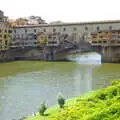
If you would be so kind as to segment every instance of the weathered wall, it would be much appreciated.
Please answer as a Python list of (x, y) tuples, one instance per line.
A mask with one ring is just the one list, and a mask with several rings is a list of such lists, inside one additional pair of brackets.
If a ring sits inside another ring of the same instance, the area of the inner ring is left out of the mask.
[(9, 58), (12, 59), (16, 59), (17, 60), (21, 59), (26, 60), (24, 59), (28, 60), (26, 59), (31, 60), (43, 60), (43, 56), (42, 51), (40, 48), (22, 48), (24, 49), (20, 48), (18, 49), (10, 49), (8, 53)]
[(114, 46), (116, 47), (111, 47), (101, 48), (105, 50), (102, 51), (104, 51), (103, 56), (103, 60), (106, 62), (115, 62), (120, 63), (120, 47)]
[[(45, 60), (46, 56), (48, 59), (48, 60), (52, 60), (51, 54), (51, 50), (50, 48), (46, 49), (43, 49), (43, 50), (39, 48), (23, 48), (25, 49), (20, 48), (18, 49), (10, 49), (9, 51), (5, 51), (0, 53), (0, 59), (11, 60)], [(98, 48), (97, 46), (96, 50), (94, 46), (93, 52), (94, 51), (95, 51), (100, 54), (102, 55), (102, 61), (105, 62), (120, 62), (120, 48), (118, 47), (100, 47)], [(65, 51), (61, 51), (54, 54), (56, 55), (53, 55), (54, 59), (54, 60), (66, 58), (66, 56), (70, 53), (71, 49), (69, 49)], [(44, 53), (46, 52), (46, 54), (42, 54)], [(88, 51), (90, 50), (89, 48)], [(55, 52), (54, 50), (53, 53)], [(75, 50), (74, 48), (73, 50)]]

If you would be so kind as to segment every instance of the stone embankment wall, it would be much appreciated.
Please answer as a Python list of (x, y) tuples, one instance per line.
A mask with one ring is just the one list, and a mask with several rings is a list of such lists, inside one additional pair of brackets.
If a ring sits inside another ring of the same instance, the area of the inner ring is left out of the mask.
[[(61, 51), (57, 51), (56, 47), (55, 49), (46, 48), (48, 49), (34, 48), (18, 48), (16, 49), (9, 49), (9, 51), (4, 51), (0, 52), (0, 61), (1, 61), (5, 62), (3, 61), (19, 60), (66, 60), (63, 58), (66, 58), (69, 53), (70, 55), (70, 51), (75, 51), (75, 49), (70, 50), (70, 49), (63, 51), (65, 50)], [(103, 62), (120, 63), (120, 48), (115, 46), (116, 47), (98, 47), (100, 48), (95, 49), (95, 46), (93, 50), (102, 55), (102, 60)], [(78, 46), (79, 47), (76, 49), (80, 49), (84, 51), (84, 49)], [(86, 47), (85, 50), (87, 50)], [(88, 51), (90, 50), (89, 48)], [(98, 51), (96, 50), (98, 49)], [(82, 46), (83, 48), (83, 45)]]
[(44, 59), (42, 51), (40, 48), (23, 48), (25, 49), (18, 48), (20, 49), (11, 49), (8, 54), (9, 58), (13, 58), (15, 60), (43, 60)]
[(15, 49), (9, 49), (9, 51), (2, 51), (0, 54), (0, 61), (8, 61), (11, 60), (9, 61), (14, 60), (44, 60), (44, 57), (42, 51), (43, 53), (42, 49), (38, 48), (19, 48)]

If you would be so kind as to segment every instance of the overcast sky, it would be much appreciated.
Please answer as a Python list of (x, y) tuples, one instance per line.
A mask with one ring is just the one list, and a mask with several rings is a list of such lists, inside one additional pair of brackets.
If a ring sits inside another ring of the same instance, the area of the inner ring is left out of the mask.
[(120, 21), (120, 0), (1, 0), (0, 3), (0, 9), (5, 12), (3, 13), (7, 16), (12, 18), (25, 17), (32, 15), (36, 15), (40, 16), (45, 20), (48, 22), (60, 20), (64, 22), (72, 22), (91, 21), (108, 20), (112, 20), (119, 19)]

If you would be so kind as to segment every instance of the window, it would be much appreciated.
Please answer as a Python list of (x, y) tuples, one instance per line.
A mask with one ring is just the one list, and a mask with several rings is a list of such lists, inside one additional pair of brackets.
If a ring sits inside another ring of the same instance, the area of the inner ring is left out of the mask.
[(97, 28), (98, 32), (100, 29), (100, 27), (98, 25)]
[(5, 38), (8, 36), (4, 35), (4, 39)]
[(45, 32), (46, 32), (46, 29), (42, 30)]
[(36, 32), (36, 29), (34, 29), (34, 32)]
[(12, 33), (12, 30), (8, 30), (9, 33)]
[(21, 34), (21, 38), (25, 37), (23, 36), (25, 35)]
[(49, 41), (48, 44), (57, 44), (57, 42), (55, 41)]
[(76, 27), (72, 29), (75, 31), (78, 29)]
[(37, 39), (37, 37), (38, 36), (34, 35), (34, 39)]
[(8, 42), (6, 41), (8, 40), (5, 40), (5, 44), (6, 46)]
[(53, 32), (56, 32), (56, 30), (57, 29), (53, 28)]
[(85, 27), (86, 32), (88, 29), (88, 27)]
[(63, 28), (63, 31), (66, 31), (66, 28)]
[(27, 29), (25, 29), (25, 32), (27, 32)]
[(3, 31), (6, 33), (7, 31), (8, 30)]
[(14, 33), (16, 33), (16, 30), (14, 30)]
[(112, 26), (109, 26), (109, 30), (112, 30)]

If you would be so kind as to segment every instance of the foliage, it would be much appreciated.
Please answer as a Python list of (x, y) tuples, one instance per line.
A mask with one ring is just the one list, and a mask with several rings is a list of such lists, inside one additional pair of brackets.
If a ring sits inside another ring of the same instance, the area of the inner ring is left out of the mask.
[(63, 109), (64, 103), (65, 105), (65, 100), (62, 94), (59, 94), (57, 98), (57, 101), (61, 109), (62, 107)]
[(8, 23), (12, 26), (26, 25), (30, 25), (39, 24), (46, 24), (45, 20), (44, 20), (39, 16), (30, 16), (25, 18), (21, 17), (16, 19), (8, 19)]
[(45, 19), (44, 21), (40, 16), (29, 16), (28, 18), (29, 24), (44, 24), (45, 23)]
[(44, 102), (42, 103), (41, 104), (39, 110), (39, 114), (43, 116), (44, 116), (44, 112), (45, 112), (47, 108), (45, 104), (45, 102)]
[[(108, 88), (103, 88), (99, 90), (91, 92), (92, 93), (81, 96), (76, 97), (75, 103), (72, 99), (71, 101), (73, 102), (71, 105), (66, 104), (69, 102), (66, 102), (65, 106), (66, 106), (62, 111), (53, 113), (47, 117), (47, 120), (120, 120), (120, 81), (113, 81), (111, 86), (107, 87)], [(28, 120), (32, 120), (32, 119), (26, 119)], [(37, 120), (38, 119), (34, 119), (33, 120)], [(43, 120), (42, 118), (41, 120)]]

